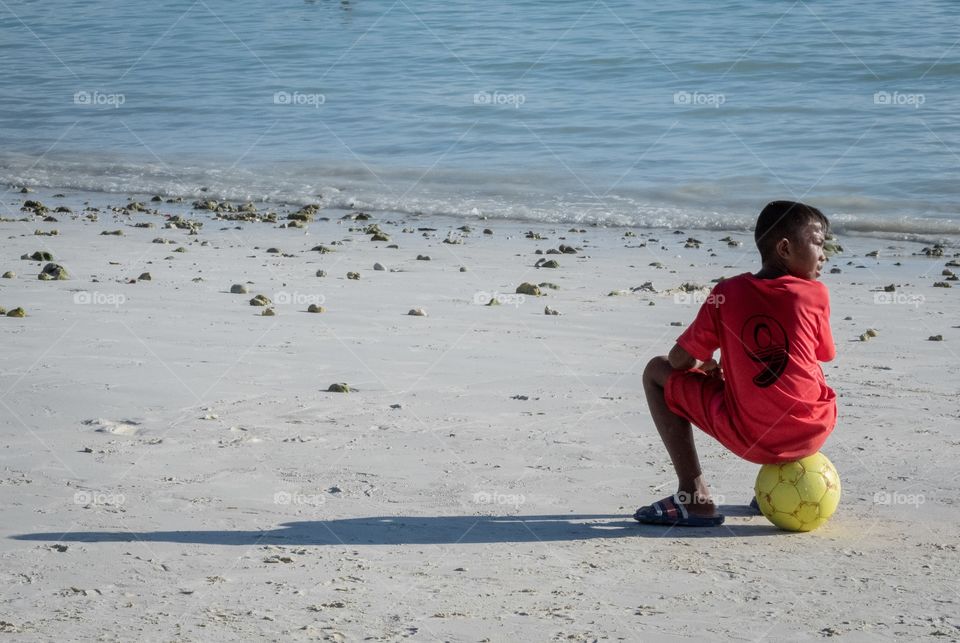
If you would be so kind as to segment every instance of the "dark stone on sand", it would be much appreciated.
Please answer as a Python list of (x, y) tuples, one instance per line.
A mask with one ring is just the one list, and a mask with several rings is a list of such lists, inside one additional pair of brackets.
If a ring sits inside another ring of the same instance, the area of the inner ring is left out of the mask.
[(326, 275), (326, 271), (321, 269), (319, 270), (317, 270), (315, 274), (316, 277), (325, 277)]
[(385, 242), (389, 241), (389, 236), (382, 232), (376, 232), (371, 236), (370, 241), (379, 242)]
[(262, 311), (261, 316), (275, 316), (275, 312), (273, 308), (266, 308), (266, 309)]
[(32, 210), (36, 214), (45, 214), (48, 210), (48, 208), (40, 202), (35, 200), (25, 200), (21, 209), (26, 210)]
[(540, 296), (542, 293), (539, 287), (531, 283), (527, 282), (522, 282), (516, 289), (515, 293), (520, 294), (535, 296)]
[(11, 271), (7, 271), (3, 273), (2, 278), (7, 279), (12, 279), (16, 277), (16, 276), (15, 272)]
[(555, 269), (560, 267), (560, 263), (555, 260), (539, 260), (535, 266), (535, 267), (544, 268)]
[(427, 255), (417, 255), (416, 259), (420, 261), (429, 261), (432, 259)]
[(947, 288), (951, 288), (952, 286), (951, 284), (945, 281), (940, 281), (942, 282), (935, 282), (932, 287)]
[(25, 311), (21, 306), (13, 309), (6, 313), (6, 317), (21, 318), (27, 316)]
[(352, 280), (360, 280), (360, 276), (359, 272), (351, 271), (346, 273), (346, 275), (347, 279)]
[(267, 253), (274, 254), (282, 254), (281, 252), (278, 248), (272, 247), (266, 250)]
[(928, 341), (943, 341), (943, 336), (939, 334), (935, 335), (932, 335), (928, 337)]
[(140, 281), (148, 281), (152, 280), (152, 275), (148, 272), (144, 272), (139, 276), (137, 280)]
[(347, 383), (334, 383), (329, 386), (327, 390), (328, 392), (345, 393), (349, 393), (351, 389)]
[(233, 284), (230, 289), (230, 294), (247, 294), (248, 290), (244, 284)]
[(37, 277), (41, 280), (66, 280), (68, 277), (66, 269), (59, 265), (54, 263), (47, 263)]
[(248, 302), (252, 306), (267, 306), (271, 304), (271, 300), (262, 294), (258, 294)]
[(315, 251), (324, 254), (329, 253), (334, 251), (330, 248), (323, 245), (318, 245), (311, 248), (311, 251)]
[(493, 230), (488, 228), (486, 228), (483, 230), (483, 234), (487, 235), (491, 235), (493, 234)]
[(313, 212), (304, 212), (303, 210), (289, 214), (287, 217), (288, 220), (302, 222), (309, 222), (313, 220), (314, 216)]
[(124, 234), (123, 230), (119, 229), (110, 231), (105, 230), (100, 233), (100, 234), (104, 236), (123, 236)]
[(23, 257), (35, 261), (53, 261), (54, 259), (52, 253), (45, 251), (36, 251), (28, 256)]
[(895, 284), (890, 284), (888, 285), (883, 287), (883, 291), (886, 292), (895, 292), (896, 289)]
[(316, 304), (309, 304), (307, 311), (309, 313), (321, 313), (326, 310), (321, 306)]

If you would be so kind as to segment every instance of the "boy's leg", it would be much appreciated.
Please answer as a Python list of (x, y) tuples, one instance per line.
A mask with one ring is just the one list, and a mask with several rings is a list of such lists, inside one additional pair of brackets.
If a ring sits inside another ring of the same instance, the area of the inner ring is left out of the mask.
[(702, 474), (699, 460), (693, 438), (693, 432), (690, 422), (684, 418), (673, 413), (667, 405), (665, 397), (665, 387), (667, 379), (674, 370), (665, 356), (652, 358), (643, 373), (643, 383), (649, 408), (654, 422), (662, 440), (669, 454), (678, 477), (678, 493), (690, 515), (710, 516), (716, 514), (716, 508), (710, 497), (709, 490)]

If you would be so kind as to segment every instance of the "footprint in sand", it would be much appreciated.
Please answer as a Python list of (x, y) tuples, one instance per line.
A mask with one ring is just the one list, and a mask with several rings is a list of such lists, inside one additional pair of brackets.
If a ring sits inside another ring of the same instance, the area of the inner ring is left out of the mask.
[(135, 435), (139, 431), (138, 427), (140, 423), (132, 420), (126, 420), (114, 421), (106, 419), (99, 418), (82, 421), (84, 425), (96, 427), (95, 432), (108, 433), (116, 435)]

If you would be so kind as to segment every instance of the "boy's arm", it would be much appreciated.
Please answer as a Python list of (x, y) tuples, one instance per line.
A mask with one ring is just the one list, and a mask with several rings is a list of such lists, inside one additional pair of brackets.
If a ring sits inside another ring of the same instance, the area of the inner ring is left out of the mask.
[(827, 362), (831, 361), (835, 358), (836, 352), (835, 346), (830, 325), (830, 310), (829, 295), (825, 293), (826, 301), (825, 306), (819, 321), (819, 342), (816, 348), (815, 355), (818, 360), (823, 362)]
[[(718, 364), (711, 358), (720, 345), (718, 330), (720, 326), (719, 319), (719, 304), (727, 299), (721, 291), (725, 285), (721, 282), (714, 287), (706, 301), (701, 305), (696, 317), (689, 327), (677, 338), (677, 342), (668, 355), (668, 361), (675, 370), (688, 370), (692, 368), (698, 368), (706, 372), (714, 371), (719, 376)], [(704, 358), (702, 361), (697, 356)]]
[(679, 370), (701, 369), (707, 372), (713, 371), (720, 368), (716, 360), (710, 359), (704, 362), (695, 358), (679, 344), (675, 344), (668, 356), (668, 360), (672, 368)]
[(669, 353), (668, 360), (672, 368), (676, 370), (688, 370), (695, 367), (699, 361), (683, 348), (679, 344), (675, 344)]

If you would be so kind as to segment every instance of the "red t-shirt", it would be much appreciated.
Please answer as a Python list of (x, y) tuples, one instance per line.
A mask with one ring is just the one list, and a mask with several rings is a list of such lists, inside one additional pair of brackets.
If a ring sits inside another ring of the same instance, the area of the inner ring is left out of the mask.
[(835, 348), (829, 323), (830, 306), (828, 288), (820, 282), (786, 275), (775, 279), (759, 279), (748, 272), (718, 283), (700, 309), (695, 320), (677, 340), (678, 344), (695, 358), (705, 362), (719, 347), (725, 384), (724, 396), (733, 424), (747, 441), (780, 460), (796, 459), (817, 451), (834, 427), (837, 415), (835, 392), (827, 385), (819, 362), (835, 358)]

